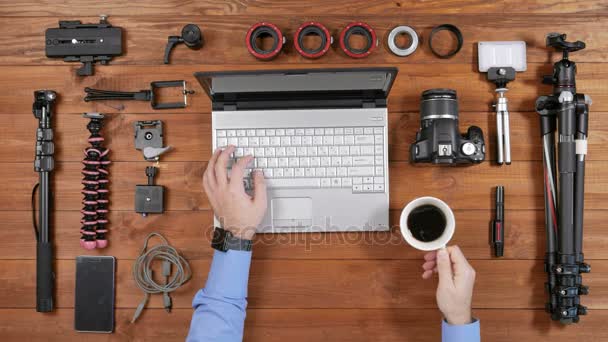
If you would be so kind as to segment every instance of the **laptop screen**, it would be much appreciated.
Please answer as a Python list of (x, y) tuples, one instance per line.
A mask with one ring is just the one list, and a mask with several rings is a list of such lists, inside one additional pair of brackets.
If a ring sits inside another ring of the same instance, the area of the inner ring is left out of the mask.
[(214, 110), (229, 104), (239, 109), (290, 108), (325, 107), (330, 108), (359, 106), (363, 102), (374, 102), (381, 106), (386, 106), (386, 100), (397, 73), (397, 68), (317, 69), (241, 71), (219, 72), (198, 72), (194, 75), (212, 100)]

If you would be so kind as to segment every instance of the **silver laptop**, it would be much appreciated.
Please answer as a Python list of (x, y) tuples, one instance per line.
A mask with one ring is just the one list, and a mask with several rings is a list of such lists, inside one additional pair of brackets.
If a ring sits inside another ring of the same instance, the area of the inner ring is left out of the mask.
[[(387, 97), (397, 73), (397, 68), (366, 68), (362, 69), (340, 69), (226, 72), (201, 72), (194, 74), (212, 100), (212, 132), (214, 149), (229, 145), (237, 146), (234, 159), (250, 154), (255, 157), (253, 168), (264, 171), (268, 190), (268, 212), (258, 229), (259, 233), (351, 231), (384, 231), (389, 229), (389, 190), (387, 145)], [(247, 177), (244, 186), (251, 191), (251, 180)]]

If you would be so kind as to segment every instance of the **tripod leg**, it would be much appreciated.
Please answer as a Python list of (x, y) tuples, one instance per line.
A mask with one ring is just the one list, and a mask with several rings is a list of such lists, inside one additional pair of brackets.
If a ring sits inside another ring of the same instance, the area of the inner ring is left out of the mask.
[(503, 117), (503, 113), (501, 110), (497, 110), (496, 115), (497, 137), (497, 160), (498, 164), (503, 164), (504, 160), (504, 153), (503, 146), (504, 148), (503, 139), (503, 124), (504, 122)]
[(504, 154), (505, 162), (507, 165), (511, 164), (511, 159), (510, 136), (510, 132), (509, 113), (506, 109), (503, 114), (503, 134), (504, 150)]

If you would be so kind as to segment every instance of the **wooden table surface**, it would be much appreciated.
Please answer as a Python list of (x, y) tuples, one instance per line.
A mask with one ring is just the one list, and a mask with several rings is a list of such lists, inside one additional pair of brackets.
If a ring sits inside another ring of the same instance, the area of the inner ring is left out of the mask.
[[(390, 198), (392, 229), (390, 233), (281, 235), (266, 236), (256, 245), (249, 286), (249, 306), (244, 339), (251, 341), (439, 341), (440, 317), (435, 301), (436, 280), (423, 281), (420, 276), (422, 254), (404, 245), (397, 228), (400, 209), (413, 198), (425, 195), (441, 197), (454, 209), (458, 226), (453, 242), (461, 246), (478, 273), (473, 304), (475, 316), (480, 317), (483, 341), (561, 341), (571, 338), (587, 341), (608, 341), (608, 294), (608, 160), (606, 156), (608, 99), (608, 2), (604, 0), (572, 1), (539, 0), (465, 1), (416, 0), (252, 1), (111, 1), (0, 1), (0, 201), (0, 333), (3, 341), (179, 341), (187, 335), (193, 294), (204, 285), (212, 253), (209, 243), (212, 215), (200, 181), (211, 151), (210, 102), (192, 76), (197, 71), (269, 68), (395, 66), (401, 69), (389, 100)], [(545, 34), (553, 31), (569, 33), (569, 39), (586, 41), (588, 48), (571, 56), (578, 64), (578, 90), (592, 96), (585, 199), (585, 253), (593, 272), (583, 278), (592, 293), (582, 299), (590, 313), (579, 324), (566, 327), (551, 322), (544, 310), (544, 227), (542, 173), (538, 117), (534, 110), (535, 98), (552, 90), (539, 82), (560, 56), (544, 46)], [(57, 287), (55, 313), (35, 313), (35, 242), (31, 227), (30, 192), (37, 179), (32, 164), (37, 122), (31, 112), (34, 89), (55, 89), (60, 96), (55, 119), (57, 149), (55, 230)], [(462, 132), (472, 123), (483, 128), (489, 152), (486, 161), (477, 166), (453, 168), (408, 164), (408, 149), (418, 125), (419, 95), (424, 89), (449, 86), (459, 92)], [(364, 60), (349, 59), (334, 46), (323, 58), (312, 62), (297, 55), (290, 40), (281, 55), (273, 62), (259, 62), (249, 55), (243, 44), (246, 30), (261, 19), (275, 23), (290, 36), (304, 20), (319, 20), (335, 34), (350, 21), (363, 20), (373, 26), (381, 38), (381, 47)], [(102, 251), (87, 252), (79, 247), (81, 158), (88, 134), (82, 111), (101, 111), (110, 115), (104, 134), (111, 149), (110, 246)], [(77, 64), (48, 59), (44, 56), (44, 31), (63, 19), (96, 22), (99, 13), (110, 14), (109, 23), (125, 28), (126, 54), (113, 60), (109, 66), (96, 66), (94, 77), (76, 77)], [(513, 165), (500, 167), (495, 164), (495, 118), (489, 105), (494, 100), (494, 88), (477, 69), (475, 44), (482, 40), (526, 40), (528, 69), (509, 85)], [(162, 309), (161, 296), (154, 296), (137, 324), (128, 323), (142, 296), (130, 274), (133, 259), (137, 257), (146, 234), (158, 230), (187, 257), (194, 271), (193, 280), (173, 294), (174, 308), (169, 315)], [(118, 260), (116, 288), (116, 331), (111, 335), (76, 334), (73, 327), (75, 257), (84, 254), (114, 255)], [(163, 157), (158, 183), (166, 186), (166, 213), (143, 218), (133, 212), (134, 185), (145, 182), (143, 155), (134, 149), (132, 121), (160, 119), (165, 122), (165, 141), (175, 149)], [(152, 80), (186, 79), (197, 92), (185, 110), (154, 111), (144, 102), (111, 103), (84, 103), (83, 88), (144, 90)], [(493, 259), (488, 242), (488, 224), (493, 216), (492, 187), (501, 184), (506, 188), (506, 242), (504, 259)], [(452, 59), (442, 60), (433, 56), (426, 41), (433, 26), (444, 23), (456, 24), (464, 34), (464, 49)], [(423, 43), (413, 55), (402, 59), (385, 50), (387, 31), (400, 24), (413, 26), (422, 36)], [(171, 65), (161, 64), (167, 36), (178, 34), (185, 23), (196, 23), (204, 30), (205, 48), (194, 52), (181, 45), (174, 50)]]

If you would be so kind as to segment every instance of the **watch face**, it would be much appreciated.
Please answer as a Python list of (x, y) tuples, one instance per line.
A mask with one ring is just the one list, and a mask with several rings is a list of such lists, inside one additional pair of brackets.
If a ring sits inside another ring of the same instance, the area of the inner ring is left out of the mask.
[(227, 236), (227, 231), (221, 228), (217, 227), (215, 227), (213, 234), (213, 236), (211, 246), (215, 249), (223, 252), (227, 251), (227, 249), (225, 245), (225, 240)]

